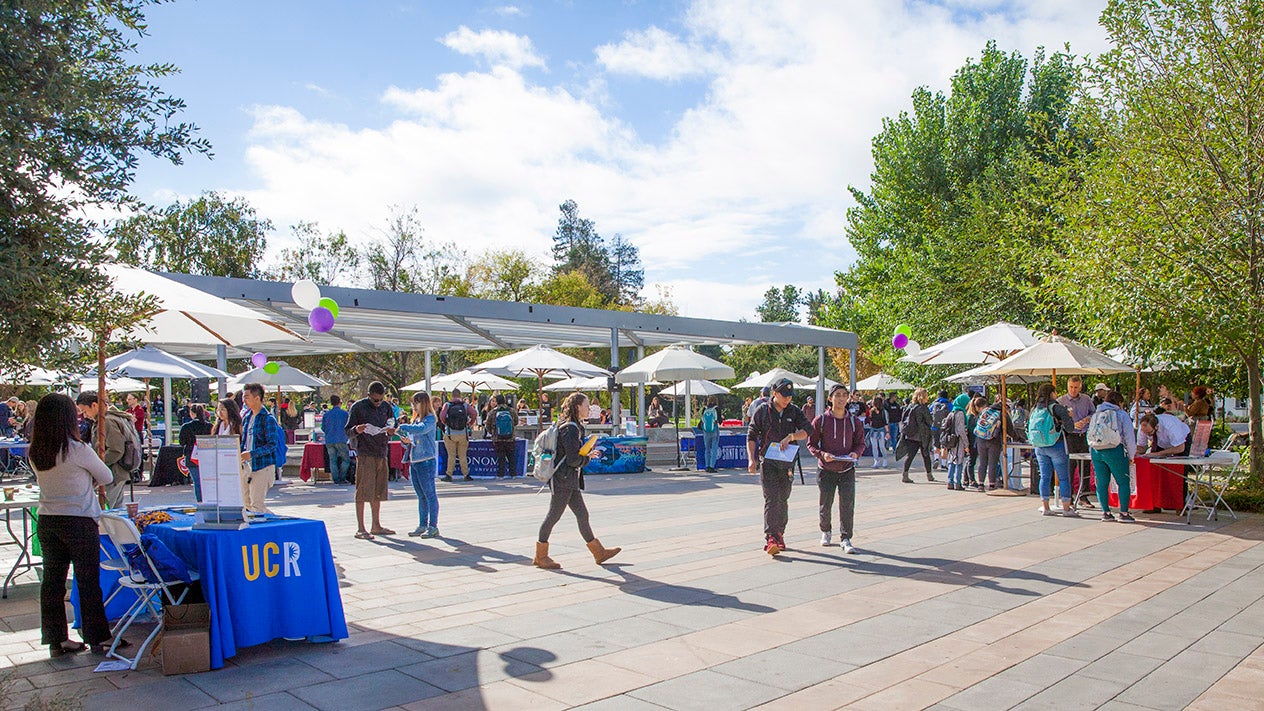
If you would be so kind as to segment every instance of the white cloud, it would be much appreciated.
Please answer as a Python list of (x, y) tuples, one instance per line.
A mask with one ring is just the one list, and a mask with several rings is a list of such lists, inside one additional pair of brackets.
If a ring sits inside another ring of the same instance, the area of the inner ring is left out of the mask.
[(503, 66), (515, 69), (530, 67), (546, 68), (545, 60), (536, 53), (530, 38), (506, 31), (486, 30), (476, 32), (465, 26), (461, 26), (456, 30), (446, 35), (439, 40), (442, 44), (463, 55), (480, 56), (493, 66)]
[(644, 30), (628, 32), (620, 43), (597, 46), (595, 53), (599, 62), (607, 71), (662, 80), (677, 80), (710, 72), (720, 59), (701, 47), (687, 45), (677, 37), (657, 27), (652, 26)]
[(525, 12), (519, 7), (511, 5), (496, 7), (493, 12), (503, 17), (515, 17), (524, 16)]
[[(421, 81), (422, 88), (400, 86), (384, 91), (378, 110), (388, 121), (373, 127), (349, 127), (283, 107), (256, 107), (247, 159), (260, 187), (247, 194), (262, 213), (282, 225), (306, 218), (360, 236), (382, 223), (389, 204), (418, 205), (429, 236), (477, 250), (513, 245), (543, 255), (557, 221), (557, 204), (571, 197), (606, 236), (619, 231), (640, 247), (648, 282), (669, 284), (684, 315), (749, 319), (768, 285), (787, 283), (823, 288), (855, 257), (843, 235), (848, 185), (868, 185), (871, 140), (884, 118), (908, 107), (910, 94), (919, 84), (942, 88), (967, 57), (976, 57), (988, 39), (1030, 57), (1037, 45), (1058, 49), (1068, 40), (1077, 53), (1100, 51), (1105, 43), (1095, 19), (1105, 0), (1000, 4), (986, 0), (894, 3), (878, 0), (841, 3), (698, 0), (686, 11), (676, 36), (653, 26), (625, 35), (618, 44), (594, 47), (598, 63), (559, 85), (527, 79), (520, 69), (545, 65), (526, 36), (462, 27), (441, 40), (457, 52), (485, 57), (491, 68)], [(676, 118), (667, 138), (653, 144), (642, 139), (607, 106), (620, 102), (618, 83), (602, 81), (608, 73), (631, 71), (639, 55), (640, 76), (668, 81), (683, 76), (707, 76), (707, 85), (694, 105)]]

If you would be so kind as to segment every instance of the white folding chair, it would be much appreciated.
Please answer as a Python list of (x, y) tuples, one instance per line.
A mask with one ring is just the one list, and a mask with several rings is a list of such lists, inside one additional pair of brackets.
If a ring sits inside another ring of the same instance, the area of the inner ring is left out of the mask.
[[(149, 646), (163, 630), (162, 605), (167, 604), (176, 605), (181, 603), (190, 589), (186, 586), (177, 597), (171, 589), (185, 581), (164, 579), (148, 554), (141, 545), (140, 534), (134, 523), (128, 518), (106, 512), (101, 515), (100, 527), (122, 555), (126, 544), (136, 545), (141, 551), (142, 563), (148, 570), (148, 575), (134, 571), (128, 565), (119, 581), (120, 588), (129, 588), (137, 594), (137, 600), (112, 629), (113, 642), (106, 655), (129, 663), (132, 670), (136, 669)], [(119, 653), (117, 648), (122, 635), (138, 617), (145, 613), (150, 614), (156, 622), (153, 630), (137, 649), (132, 658), (128, 658)], [(199, 577), (196, 571), (190, 570), (191, 581), (196, 581)], [(149, 583), (149, 578), (159, 581)]]
[[(1241, 454), (1233, 451), (1216, 450), (1211, 452), (1207, 462), (1191, 477), (1186, 477), (1189, 487), (1186, 508), (1187, 524), (1191, 521), (1194, 509), (1208, 510), (1208, 520), (1218, 519), (1217, 509), (1223, 509), (1236, 520), (1237, 516), (1223, 499), (1223, 495), (1238, 473), (1241, 461)], [(1205, 500), (1203, 496), (1204, 488), (1208, 494)]]

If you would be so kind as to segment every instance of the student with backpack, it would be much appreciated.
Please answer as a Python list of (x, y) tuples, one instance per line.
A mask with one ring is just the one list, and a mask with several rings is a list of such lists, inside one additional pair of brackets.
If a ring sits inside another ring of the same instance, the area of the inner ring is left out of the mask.
[(887, 433), (887, 425), (885, 400), (879, 393), (870, 404), (868, 420), (865, 424), (865, 438), (872, 455), (874, 468), (887, 468), (885, 440)]
[(968, 444), (966, 436), (966, 411), (971, 399), (968, 393), (961, 393), (954, 399), (952, 409), (941, 430), (941, 442), (947, 452), (948, 466), (948, 490), (964, 491), (963, 478), (966, 468), (968, 453)]
[(504, 394), (496, 394), (493, 401), (495, 406), (489, 410), (484, 425), (484, 430), (491, 435), (497, 463), (497, 478), (513, 477), (516, 472), (515, 432), (516, 416), (507, 404)]
[(476, 421), (477, 413), (473, 406), (466, 402), (462, 397), (462, 392), (458, 389), (452, 389), (451, 398), (443, 407), (438, 417), (444, 428), (443, 440), (448, 456), (444, 481), (451, 482), (458, 463), (466, 481), (471, 481), (469, 465), (468, 450), (472, 422)]
[(716, 473), (719, 453), (719, 442), (720, 434), (719, 430), (720, 416), (718, 409), (718, 397), (710, 396), (707, 401), (699, 420), (699, 427), (703, 435), (705, 458), (705, 471), (709, 473)]
[(986, 408), (986, 400), (980, 396), (971, 397), (965, 411), (965, 430), (963, 436), (966, 442), (965, 475), (965, 487), (983, 491), (982, 482), (983, 478), (980, 474), (976, 479), (976, 469), (978, 457), (978, 447), (975, 429), (980, 415)]
[(103, 505), (111, 509), (119, 507), (122, 503), (127, 485), (141, 469), (140, 435), (135, 426), (135, 421), (130, 414), (110, 407), (102, 403), (96, 391), (82, 391), (77, 398), (76, 407), (89, 424), (87, 440), (93, 451), (97, 451), (97, 437), (96, 430), (97, 418), (104, 406), (105, 450), (102, 458), (113, 474), (112, 482), (104, 486), (104, 496)]
[(1001, 484), (1001, 470), (1005, 442), (1002, 433), (1008, 434), (1013, 431), (1013, 424), (1003, 409), (1004, 402), (999, 398), (981, 412), (973, 431), (978, 451), (978, 481), (981, 486), (986, 475), (988, 490), (996, 490)]
[(947, 397), (948, 393), (944, 390), (940, 390), (935, 401), (930, 404), (931, 430), (933, 453), (935, 466), (946, 468), (946, 449), (940, 441), (940, 435), (944, 422), (951, 413), (952, 407), (952, 401)]
[(935, 434), (932, 430), (930, 411), (928, 407), (928, 391), (924, 388), (919, 388), (914, 391), (911, 402), (904, 412), (900, 427), (900, 439), (895, 452), (896, 461), (904, 458), (902, 482), (913, 483), (909, 473), (914, 456), (920, 452), (924, 464), (927, 481), (933, 483), (931, 450), (935, 443)]
[(1057, 473), (1060, 498), (1062, 502), (1062, 515), (1068, 517), (1080, 517), (1072, 505), (1069, 459), (1063, 435), (1067, 431), (1074, 431), (1074, 422), (1068, 410), (1054, 398), (1054, 387), (1047, 383), (1040, 386), (1028, 424), (1028, 441), (1034, 446), (1040, 473), (1040, 483), (1039, 487), (1043, 507), (1042, 514), (1046, 516), (1055, 515), (1049, 504), (1053, 474)]
[(1118, 391), (1110, 390), (1105, 395), (1104, 402), (1097, 408), (1088, 427), (1087, 440), (1096, 480), (1096, 491), (1104, 522), (1116, 520), (1110, 511), (1109, 500), (1109, 482), (1113, 476), (1118, 489), (1119, 503), (1119, 521), (1128, 522), (1136, 521), (1129, 512), (1131, 492), (1130, 464), (1137, 451), (1135, 431), (1131, 417), (1122, 409), (1123, 397)]
[(540, 439), (554, 438), (554, 446), (551, 458), (552, 469), (547, 480), (552, 492), (549, 511), (539, 530), (533, 564), (541, 569), (559, 569), (560, 565), (549, 557), (549, 535), (567, 507), (575, 514), (580, 533), (597, 564), (601, 564), (618, 554), (622, 548), (605, 549), (594, 534), (589, 523), (589, 514), (582, 495), (584, 487), (583, 468), (588, 459), (585, 449), (585, 429), (583, 423), (588, 413), (588, 399), (583, 393), (575, 392), (562, 402), (558, 423), (542, 434)]
[(840, 544), (844, 553), (851, 554), (856, 552), (851, 542), (854, 531), (855, 486), (855, 467), (865, 448), (865, 424), (847, 408), (846, 386), (837, 383), (830, 390), (829, 407), (813, 421), (808, 441), (808, 450), (818, 460), (819, 520), (822, 547), (831, 545), (832, 507), (836, 493), (839, 501), (840, 525)]

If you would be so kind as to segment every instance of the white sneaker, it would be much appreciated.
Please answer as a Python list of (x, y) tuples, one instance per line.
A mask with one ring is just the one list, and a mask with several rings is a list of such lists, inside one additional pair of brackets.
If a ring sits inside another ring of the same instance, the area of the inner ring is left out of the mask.
[(821, 545), (823, 547), (832, 545), (832, 536), (831, 532), (827, 531), (822, 533), (821, 538)]
[(855, 554), (857, 550), (853, 547), (849, 538), (842, 539), (841, 545), (844, 553), (847, 554)]

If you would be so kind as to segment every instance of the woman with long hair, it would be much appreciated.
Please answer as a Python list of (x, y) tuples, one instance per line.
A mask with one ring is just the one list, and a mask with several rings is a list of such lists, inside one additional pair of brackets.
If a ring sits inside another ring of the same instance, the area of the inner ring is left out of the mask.
[(179, 437), (178, 442), (183, 451), (183, 457), (194, 486), (195, 499), (198, 503), (202, 502), (200, 471), (200, 465), (193, 461), (193, 451), (196, 445), (196, 437), (212, 434), (213, 428), (212, 424), (207, 420), (205, 406), (200, 403), (192, 403), (189, 408), (191, 419), (179, 428)]
[(216, 413), (216, 421), (213, 432), (215, 436), (228, 435), (235, 435), (240, 436), (242, 423), (240, 412), (240, 406), (235, 399), (223, 399), (219, 401)]
[(66, 395), (50, 394), (41, 399), (36, 410), (29, 459), (39, 486), (39, 525), (37, 534), (43, 553), (43, 575), (40, 598), (42, 644), (48, 645), (51, 658), (85, 650), (85, 644), (68, 641), (65, 601), (67, 573), (72, 564), (80, 595), (81, 634), (94, 653), (104, 653), (110, 636), (100, 585), (100, 562), (98, 520), (101, 514), (98, 491), (113, 481), (113, 474), (91, 447), (80, 441), (76, 404)]
[(605, 549), (596, 538), (589, 523), (589, 514), (582, 496), (584, 485), (583, 468), (587, 461), (587, 453), (583, 451), (585, 436), (584, 422), (588, 412), (588, 398), (581, 392), (570, 394), (562, 404), (557, 433), (557, 440), (553, 456), (554, 472), (549, 482), (552, 494), (549, 511), (539, 530), (533, 562), (538, 568), (557, 569), (561, 566), (549, 557), (549, 537), (555, 524), (559, 521), (565, 509), (569, 507), (574, 514), (581, 534), (596, 562), (600, 564), (618, 554), (622, 548)]
[(910, 405), (905, 409), (900, 429), (900, 440), (896, 449), (895, 460), (904, 459), (902, 481), (906, 483), (913, 483), (909, 475), (914, 456), (920, 452), (923, 460), (927, 482), (935, 482), (932, 472), (931, 453), (933, 438), (931, 417), (928, 405), (929, 395), (925, 388), (919, 388), (914, 391)]
[(981, 395), (971, 398), (965, 412), (965, 419), (966, 431), (964, 436), (967, 444), (967, 461), (964, 487), (974, 488), (980, 491), (984, 488), (982, 484), (984, 476), (980, 473), (976, 479), (976, 470), (979, 457), (979, 452), (975, 430), (979, 417), (986, 408), (988, 402)]
[(947, 452), (948, 464), (948, 490), (964, 491), (965, 487), (963, 478), (968, 462), (968, 447), (966, 419), (966, 409), (970, 407), (971, 397), (966, 393), (961, 393), (954, 399), (950, 413), (941, 428), (941, 442)]
[(37, 408), (36, 401), (29, 400), (24, 402), (24, 416), (18, 424), (17, 429), (18, 435), (29, 442), (32, 435), (34, 423), (34, 414)]
[(398, 428), (402, 442), (408, 448), (404, 461), (409, 465), (409, 477), (418, 499), (419, 525), (408, 536), (430, 538), (439, 536), (437, 525), (438, 505), (436, 489), (437, 461), (437, 437), (438, 419), (434, 411), (432, 398), (428, 392), (420, 391), (412, 395), (412, 416), (408, 423), (400, 424)]
[(1052, 476), (1057, 474), (1063, 516), (1079, 517), (1072, 505), (1069, 459), (1064, 434), (1075, 429), (1070, 412), (1054, 398), (1054, 387), (1046, 382), (1039, 387), (1028, 427), (1028, 439), (1034, 447), (1040, 473), (1039, 487), (1043, 508), (1043, 515), (1056, 515), (1048, 503), (1052, 493)]
[(887, 425), (885, 399), (881, 394), (876, 394), (869, 406), (869, 418), (865, 425), (865, 437), (874, 461), (872, 465), (876, 468), (887, 468), (885, 443), (887, 434)]

